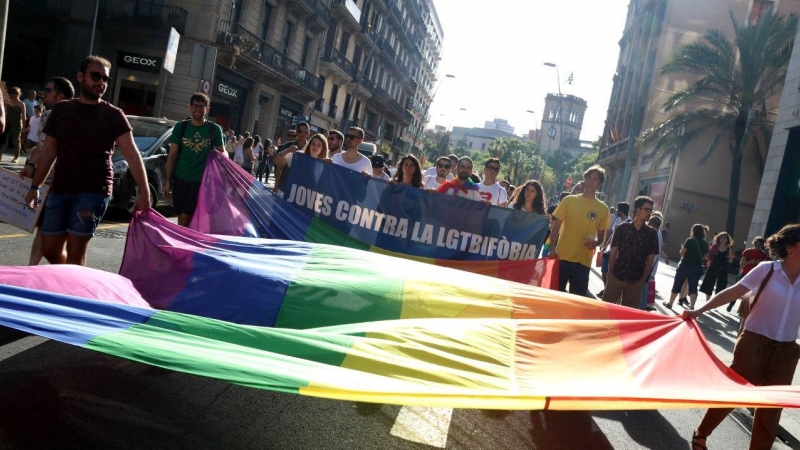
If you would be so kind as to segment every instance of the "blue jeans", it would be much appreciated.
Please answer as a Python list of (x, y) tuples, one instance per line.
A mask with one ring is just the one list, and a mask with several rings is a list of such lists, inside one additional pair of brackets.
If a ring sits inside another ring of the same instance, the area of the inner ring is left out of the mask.
[(579, 263), (561, 260), (559, 260), (559, 291), (566, 292), (566, 287), (569, 283), (569, 293), (583, 296), (587, 296), (590, 271), (590, 268)]
[(110, 196), (98, 193), (87, 193), (69, 194), (49, 193), (45, 203), (44, 220), (42, 226), (42, 235), (58, 235), (68, 233), (80, 236), (94, 237), (96, 229), (105, 213), (110, 201)]

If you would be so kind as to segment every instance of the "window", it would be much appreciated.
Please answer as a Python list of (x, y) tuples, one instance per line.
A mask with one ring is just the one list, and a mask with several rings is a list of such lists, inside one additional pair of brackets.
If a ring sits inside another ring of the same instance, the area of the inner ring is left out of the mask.
[(232, 0), (229, 19), (231, 22), (238, 23), (240, 18), (241, 10), (241, 0)]
[(309, 36), (305, 36), (302, 54), (300, 65), (304, 67), (306, 66), (307, 61), (310, 49), (312, 42), (312, 38)]
[(340, 42), (339, 51), (344, 55), (346, 55), (351, 35), (351, 34), (345, 31), (342, 31), (342, 34)]
[(353, 114), (354, 119), (358, 119), (360, 115), (361, 103), (360, 101), (356, 101), (355, 105), (354, 116)]
[(482, 143), (481, 145), (481, 149), (482, 151), (486, 150), (486, 143)]
[(287, 21), (284, 30), (282, 41), (282, 49), (281, 49), (284, 54), (289, 55), (289, 49), (290, 49), (292, 33), (294, 28), (294, 23), (290, 21)]
[(752, 25), (757, 25), (760, 19), (767, 11), (770, 7), (774, 5), (774, 1), (764, 0), (754, 0), (751, 11), (749, 20)]
[(468, 148), (471, 149), (473, 148), (473, 141), (470, 141), (469, 144)]
[(392, 141), (393, 139), (395, 126), (389, 123), (386, 123), (384, 130), (383, 136), (383, 140), (384, 139), (388, 141)]
[(332, 85), (331, 95), (331, 99), (330, 103), (335, 106), (337, 99), (339, 86), (335, 84)]
[[(260, 27), (260, 36), (261, 40), (267, 42), (269, 23), (271, 18), (272, 10), (273, 6), (265, 1), (262, 10), (262, 15)], [(264, 45), (262, 41), (262, 46)]]
[(349, 117), (348, 115), (350, 107), (351, 100), (352, 98), (349, 92), (346, 96), (344, 104), (343, 113), (345, 117)]

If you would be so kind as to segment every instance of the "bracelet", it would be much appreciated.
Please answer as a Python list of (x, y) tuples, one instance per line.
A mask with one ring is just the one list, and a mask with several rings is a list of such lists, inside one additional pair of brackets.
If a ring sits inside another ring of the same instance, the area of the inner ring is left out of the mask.
[(36, 190), (38, 191), (41, 187), (41, 185), (34, 185), (32, 184), (30, 188), (30, 190)]

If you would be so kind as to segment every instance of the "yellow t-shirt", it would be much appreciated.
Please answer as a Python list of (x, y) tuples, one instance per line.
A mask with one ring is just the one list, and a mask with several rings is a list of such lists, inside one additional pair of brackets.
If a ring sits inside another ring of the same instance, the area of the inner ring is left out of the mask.
[(585, 246), (585, 240), (589, 237), (596, 237), (598, 231), (609, 229), (610, 215), (608, 207), (601, 201), (597, 199), (587, 199), (580, 195), (572, 195), (564, 198), (553, 213), (553, 216), (563, 222), (560, 229), (556, 250), (560, 259), (571, 262), (579, 263), (591, 268), (593, 251)]

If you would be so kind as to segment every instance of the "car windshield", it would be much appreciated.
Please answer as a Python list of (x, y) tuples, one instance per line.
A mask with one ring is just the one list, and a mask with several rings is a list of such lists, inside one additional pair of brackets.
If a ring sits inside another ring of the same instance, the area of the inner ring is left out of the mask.
[[(128, 117), (131, 126), (135, 144), (141, 153), (145, 153), (164, 133), (173, 126), (164, 121), (145, 121)], [(114, 156), (122, 156), (119, 149), (116, 145), (114, 151)]]

